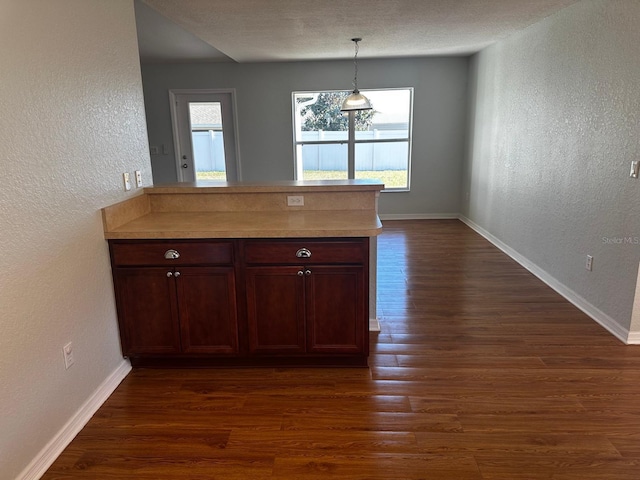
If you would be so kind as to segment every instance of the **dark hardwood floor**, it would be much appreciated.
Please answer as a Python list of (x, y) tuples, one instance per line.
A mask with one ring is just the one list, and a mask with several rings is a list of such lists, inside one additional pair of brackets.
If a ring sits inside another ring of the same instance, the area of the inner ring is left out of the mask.
[(383, 331), (371, 337), (370, 369), (277, 369), (134, 370), (42, 478), (50, 479), (334, 479), (577, 480), (607, 479), (636, 480), (640, 478), (640, 347), (626, 346), (459, 221), (385, 221), (385, 231), (379, 239), (379, 280), (378, 309)]

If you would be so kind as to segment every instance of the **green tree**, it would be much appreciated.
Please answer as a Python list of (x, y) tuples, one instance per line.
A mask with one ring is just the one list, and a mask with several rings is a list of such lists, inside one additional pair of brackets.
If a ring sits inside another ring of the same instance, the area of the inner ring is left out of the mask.
[[(323, 92), (319, 94), (315, 103), (303, 107), (300, 112), (303, 119), (302, 126), (302, 131), (344, 131), (348, 130), (348, 115), (344, 112), (340, 111), (341, 105), (350, 92), (345, 91), (343, 92)], [(357, 111), (355, 117), (355, 129), (361, 131), (367, 130), (370, 128), (375, 111), (373, 110)], [(308, 100), (308, 98), (298, 98), (297, 102), (301, 103)]]

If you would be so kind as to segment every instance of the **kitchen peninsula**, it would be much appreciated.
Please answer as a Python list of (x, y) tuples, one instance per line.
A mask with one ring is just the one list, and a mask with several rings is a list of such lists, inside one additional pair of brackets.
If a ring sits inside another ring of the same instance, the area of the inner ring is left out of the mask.
[(375, 319), (375, 278), (376, 236), (382, 231), (376, 205), (382, 184), (366, 180), (258, 183), (217, 183), (177, 184), (145, 188), (142, 194), (102, 210), (105, 237), (109, 242), (123, 354), (136, 366), (289, 365), (367, 365), (369, 318)]

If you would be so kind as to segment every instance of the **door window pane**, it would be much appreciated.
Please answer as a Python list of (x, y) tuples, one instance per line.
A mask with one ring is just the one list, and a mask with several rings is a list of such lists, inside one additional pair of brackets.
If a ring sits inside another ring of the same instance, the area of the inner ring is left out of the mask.
[(226, 164), (223, 133), (221, 102), (189, 102), (189, 108), (194, 164), (196, 180), (226, 180)]

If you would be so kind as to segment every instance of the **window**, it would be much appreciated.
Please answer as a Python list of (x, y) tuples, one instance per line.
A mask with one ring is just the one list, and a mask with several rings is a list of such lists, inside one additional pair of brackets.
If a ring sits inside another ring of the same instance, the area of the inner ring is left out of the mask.
[(294, 92), (293, 97), (296, 180), (364, 178), (375, 178), (385, 182), (385, 190), (409, 190), (410, 175), (412, 99), (413, 89), (409, 88), (396, 89), (362, 90), (371, 102), (374, 110), (345, 113), (340, 111), (341, 103), (350, 91)]

